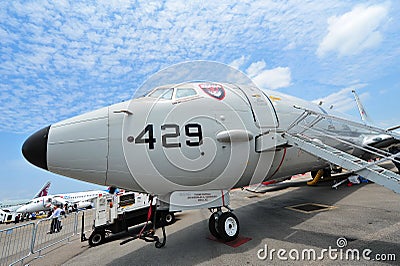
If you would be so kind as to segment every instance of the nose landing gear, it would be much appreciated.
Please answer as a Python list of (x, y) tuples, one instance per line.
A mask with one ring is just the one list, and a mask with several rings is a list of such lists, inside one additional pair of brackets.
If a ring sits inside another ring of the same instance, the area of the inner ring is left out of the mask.
[(231, 210), (227, 212), (222, 212), (221, 207), (220, 207), (215, 211), (211, 210), (212, 214), (209, 219), (209, 230), (212, 235), (216, 238), (228, 242), (235, 240), (238, 237), (240, 228), (238, 218), (233, 214)]

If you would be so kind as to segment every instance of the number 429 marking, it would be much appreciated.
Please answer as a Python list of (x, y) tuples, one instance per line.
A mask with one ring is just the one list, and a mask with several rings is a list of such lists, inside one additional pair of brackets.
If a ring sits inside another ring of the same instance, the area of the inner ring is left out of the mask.
[[(173, 132), (167, 133), (162, 134), (161, 138), (162, 140), (162, 146), (166, 148), (172, 148), (181, 147), (181, 143), (177, 142), (175, 138), (179, 137), (180, 135), (179, 125), (173, 124), (165, 124), (161, 126), (161, 131), (173, 129)], [(186, 145), (190, 147), (201, 146), (203, 137), (202, 134), (202, 129), (200, 124), (191, 123), (185, 125), (185, 135), (190, 138), (185, 141)], [(154, 149), (154, 144), (157, 140), (154, 136), (153, 124), (148, 124), (139, 134), (135, 139), (135, 144), (145, 143), (149, 145), (149, 149)], [(129, 142), (133, 142), (133, 138), (131, 136), (127, 138)]]

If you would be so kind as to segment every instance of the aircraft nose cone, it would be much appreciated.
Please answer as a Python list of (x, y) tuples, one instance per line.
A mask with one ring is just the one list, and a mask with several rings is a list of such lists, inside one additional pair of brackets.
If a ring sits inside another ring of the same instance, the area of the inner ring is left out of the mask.
[(24, 143), (22, 147), (22, 153), (26, 160), (32, 164), (43, 169), (48, 170), (47, 161), (47, 146), (48, 134), (50, 129), (50, 125), (38, 131), (30, 136)]

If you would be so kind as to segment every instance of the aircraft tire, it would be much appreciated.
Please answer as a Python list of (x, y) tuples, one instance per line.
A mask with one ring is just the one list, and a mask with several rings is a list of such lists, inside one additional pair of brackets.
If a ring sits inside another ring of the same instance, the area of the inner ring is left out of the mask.
[(232, 212), (226, 212), (221, 214), (218, 220), (218, 231), (221, 237), (224, 241), (229, 242), (234, 240), (238, 237), (240, 228), (238, 219), (237, 218)]
[(157, 214), (156, 227), (160, 227), (169, 225), (174, 223), (175, 222), (175, 218), (174, 213), (167, 212), (163, 211), (161, 211)]
[(210, 216), (209, 221), (209, 230), (212, 236), (213, 236), (218, 239), (221, 239), (221, 235), (219, 233), (217, 229), (218, 226), (216, 220), (217, 220), (218, 214), (216, 213), (214, 213)]
[(89, 240), (89, 245), (93, 247), (99, 245), (103, 243), (105, 239), (105, 232), (103, 231), (94, 231), (90, 236), (88, 242)]
[(174, 213), (171, 213), (169, 212), (165, 214), (164, 219), (166, 225), (169, 225), (174, 223), (175, 222), (175, 218)]

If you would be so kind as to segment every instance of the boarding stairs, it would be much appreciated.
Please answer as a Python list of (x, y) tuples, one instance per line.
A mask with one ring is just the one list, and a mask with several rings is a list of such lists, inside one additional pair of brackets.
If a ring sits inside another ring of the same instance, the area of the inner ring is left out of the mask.
[[(392, 190), (397, 193), (400, 193), (400, 175), (377, 165), (386, 161), (397, 161), (398, 155), (393, 155), (383, 150), (372, 147), (366, 147), (342, 138), (336, 134), (331, 130), (339, 125), (343, 127), (344, 123), (349, 131), (357, 132), (361, 135), (366, 134), (385, 134), (390, 136), (396, 141), (400, 142), (400, 138), (398, 134), (377, 128), (320, 113), (302, 108), (305, 111), (288, 128), (281, 136), (287, 140), (287, 144), (296, 147), (317, 157), (347, 169), (350, 173), (357, 174), (367, 179)], [(347, 147), (352, 147), (352, 152), (355, 149), (361, 150), (365, 153), (372, 154), (380, 158), (378, 161), (369, 162), (353, 155), (343, 150), (338, 150), (338, 143)], [(325, 129), (330, 126), (330, 130)]]

